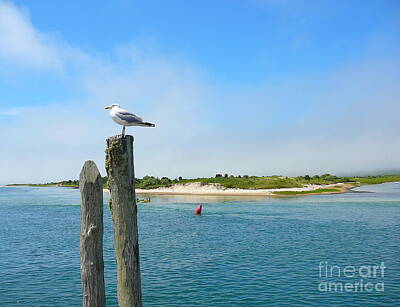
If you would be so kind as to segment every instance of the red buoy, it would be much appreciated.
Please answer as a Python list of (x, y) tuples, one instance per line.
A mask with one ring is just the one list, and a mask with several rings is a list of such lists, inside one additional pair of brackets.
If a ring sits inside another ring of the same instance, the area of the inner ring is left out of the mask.
[(201, 215), (202, 207), (201, 203), (196, 209), (195, 212), (195, 214)]

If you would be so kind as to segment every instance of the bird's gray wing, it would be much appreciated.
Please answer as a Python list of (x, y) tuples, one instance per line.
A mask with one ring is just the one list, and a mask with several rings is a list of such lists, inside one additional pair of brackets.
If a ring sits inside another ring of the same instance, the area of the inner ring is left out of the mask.
[(116, 116), (122, 120), (127, 122), (128, 123), (132, 124), (137, 123), (142, 123), (143, 121), (142, 119), (134, 114), (124, 110), (123, 111), (119, 111), (115, 113)]

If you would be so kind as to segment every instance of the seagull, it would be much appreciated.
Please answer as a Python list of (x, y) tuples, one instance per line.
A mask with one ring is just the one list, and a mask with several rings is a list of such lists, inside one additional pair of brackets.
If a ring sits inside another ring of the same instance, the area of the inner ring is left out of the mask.
[(118, 124), (123, 126), (122, 133), (123, 137), (125, 134), (125, 127), (128, 126), (136, 126), (151, 127), (155, 127), (155, 125), (151, 123), (147, 122), (144, 122), (143, 119), (128, 111), (123, 109), (117, 104), (113, 104), (104, 108), (110, 110), (110, 116), (113, 120), (115, 122)]

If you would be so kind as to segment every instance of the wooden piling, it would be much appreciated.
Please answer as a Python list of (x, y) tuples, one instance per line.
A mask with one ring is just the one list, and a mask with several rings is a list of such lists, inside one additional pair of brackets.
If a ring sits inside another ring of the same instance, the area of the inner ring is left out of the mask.
[(141, 290), (141, 283), (138, 239), (137, 210), (134, 183), (133, 137), (129, 135), (124, 136), (118, 135), (107, 138), (106, 161), (106, 169), (108, 176), (108, 184), (111, 196), (110, 207), (114, 228), (114, 233), (115, 251), (117, 266), (118, 292), (118, 301), (119, 307), (142, 307)]
[(80, 174), (79, 186), (81, 194), (81, 218), (80, 241), (80, 260), (81, 276), (83, 295), (82, 307), (102, 307), (106, 305), (105, 300), (104, 273), (103, 250), (103, 187), (102, 178), (96, 165), (93, 161), (86, 161)]

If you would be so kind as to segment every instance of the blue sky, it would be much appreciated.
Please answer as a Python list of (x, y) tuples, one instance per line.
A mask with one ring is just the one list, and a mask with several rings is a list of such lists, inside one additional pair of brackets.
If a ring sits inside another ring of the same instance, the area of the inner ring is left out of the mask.
[(13, 182), (46, 181), (77, 177), (84, 160), (93, 158), (102, 168), (104, 139), (118, 131), (102, 109), (105, 105), (116, 102), (158, 125), (156, 129), (130, 129), (136, 137), (137, 176), (148, 174), (160, 176), (210, 176), (219, 172), (262, 175), (275, 174), (294, 175), (306, 173), (355, 173), (400, 168), (400, 143), (394, 131), (398, 131), (400, 65), (400, 4), (397, 0), (355, 1), (294, 0), (202, 1), (0, 1), (0, 126), (3, 138), (0, 183)]

